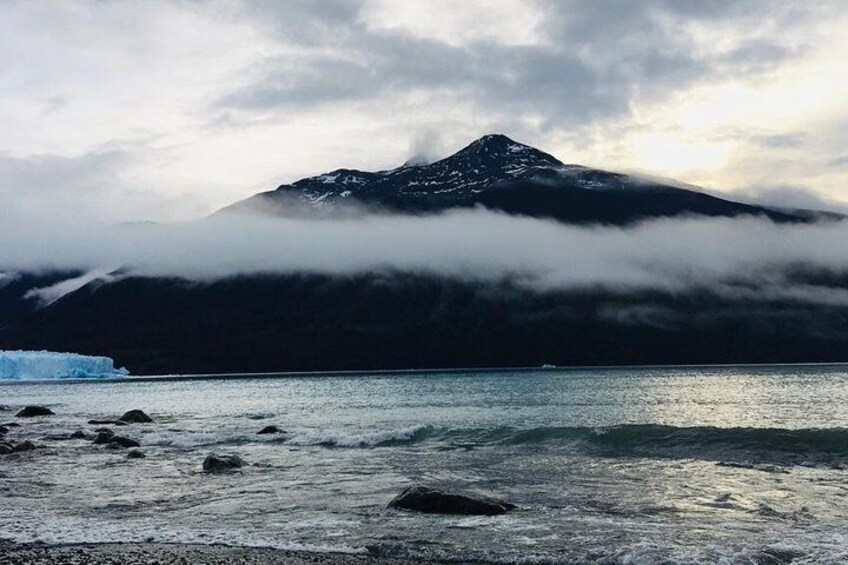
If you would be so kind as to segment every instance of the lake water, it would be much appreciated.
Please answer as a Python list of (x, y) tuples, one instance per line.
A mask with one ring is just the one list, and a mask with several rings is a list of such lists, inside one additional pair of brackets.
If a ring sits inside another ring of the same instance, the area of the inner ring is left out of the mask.
[[(65, 542), (140, 541), (222, 543), (419, 558), (517, 563), (848, 563), (848, 366), (782, 366), (760, 367), (605, 369), (266, 378), (23, 384), (0, 384), (0, 403), (11, 409), (30, 404), (49, 405), (56, 416), (26, 420), (9, 437), (34, 439), (43, 449), (0, 458), (0, 537), (21, 541)], [(499, 518), (423, 515), (387, 509), (386, 504), (405, 487), (414, 484), (504, 498), (520, 508)], [(146, 459), (128, 460), (124, 451), (64, 437), (77, 429), (91, 431), (90, 418), (113, 418), (134, 407), (147, 411), (157, 423), (115, 429), (141, 442)], [(200, 464), (209, 452), (236, 453), (251, 464), (239, 472), (221, 475), (203, 475)], [(261, 426), (280, 425), (285, 435), (256, 435)], [(15, 420), (12, 412), (0, 412), (0, 422)]]

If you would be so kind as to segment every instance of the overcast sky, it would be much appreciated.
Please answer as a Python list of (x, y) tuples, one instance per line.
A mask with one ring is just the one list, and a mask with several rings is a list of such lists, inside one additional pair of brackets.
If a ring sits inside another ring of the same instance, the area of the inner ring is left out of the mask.
[(379, 169), (396, 167), (416, 151), (442, 157), (484, 134), (497, 131), (557, 155), (563, 161), (623, 171), (635, 170), (786, 204), (848, 206), (848, 2), (759, 0), (571, 1), (336, 1), (90, 2), (0, 1), (0, 194), (6, 214), (49, 217), (54, 214), (104, 221), (190, 219), (280, 183), (341, 167)]

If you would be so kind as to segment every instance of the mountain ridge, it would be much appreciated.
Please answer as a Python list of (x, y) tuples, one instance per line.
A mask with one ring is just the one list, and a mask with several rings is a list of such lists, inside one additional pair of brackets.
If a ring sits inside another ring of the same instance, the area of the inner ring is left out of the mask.
[(590, 223), (622, 225), (649, 218), (683, 215), (723, 216), (758, 215), (780, 222), (808, 221), (803, 215), (763, 206), (732, 201), (675, 184), (573, 164), (566, 164), (550, 154), (500, 134), (488, 134), (474, 141), (453, 154), (429, 164), (405, 164), (393, 169), (372, 172), (343, 168), (299, 180), (253, 196), (224, 208), (216, 213), (246, 212), (285, 216), (337, 217), (355, 209), (381, 213), (422, 214), (437, 213), (456, 208), (484, 207), (510, 214), (557, 220), (568, 223), (586, 224)]

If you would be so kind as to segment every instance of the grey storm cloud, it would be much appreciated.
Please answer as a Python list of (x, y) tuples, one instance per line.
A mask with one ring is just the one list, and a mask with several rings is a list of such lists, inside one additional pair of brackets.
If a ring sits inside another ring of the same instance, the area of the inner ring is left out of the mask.
[[(533, 112), (545, 115), (549, 126), (587, 123), (594, 119), (625, 114), (634, 94), (661, 96), (685, 84), (713, 78), (722, 74), (766, 68), (797, 53), (782, 44), (779, 35), (771, 39), (755, 38), (712, 58), (703, 55), (681, 35), (679, 27), (688, 22), (748, 21), (753, 26), (767, 14), (779, 27), (796, 25), (816, 9), (803, 10), (795, 4), (760, 1), (736, 2), (691, 2), (682, 0), (657, 2), (647, 5), (635, 2), (540, 2), (536, 5), (544, 11), (544, 21), (539, 32), (545, 40), (537, 45), (511, 45), (482, 40), (457, 46), (430, 39), (413, 37), (394, 30), (370, 29), (353, 3), (338, 11), (336, 4), (296, 2), (294, 11), (287, 5), (263, 4), (252, 13), (258, 20), (278, 22), (279, 41), (304, 49), (268, 59), (255, 70), (255, 76), (218, 100), (222, 108), (259, 111), (277, 108), (313, 107), (336, 102), (366, 100), (388, 92), (396, 93), (416, 89), (448, 89), (502, 112)], [(291, 33), (293, 26), (311, 33)]]

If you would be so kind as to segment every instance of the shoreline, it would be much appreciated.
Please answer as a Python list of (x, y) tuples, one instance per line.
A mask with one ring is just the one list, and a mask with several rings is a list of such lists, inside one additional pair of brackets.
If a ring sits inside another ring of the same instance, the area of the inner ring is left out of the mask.
[(21, 543), (0, 539), (0, 563), (7, 565), (116, 565), (130, 563), (150, 563), (182, 565), (190, 563), (210, 565), (406, 565), (426, 562), (348, 553), (298, 551), (256, 547), (208, 544), (143, 542), (115, 542), (55, 544)]
[(657, 364), (639, 365), (578, 365), (570, 366), (451, 368), (352, 370), (310, 371), (255, 372), (138, 375), (130, 375), (111, 377), (32, 379), (20, 379), (0, 380), (0, 385), (111, 383), (117, 383), (175, 381), (278, 379), (320, 377), (398, 376), (422, 374), (435, 374), (456, 375), (480, 373), (541, 372), (570, 372), (585, 371), (683, 369), (716, 369), (737, 367), (745, 368), (794, 367), (833, 367), (848, 366), (848, 361), (831, 362), (765, 363), (672, 364), (668, 365)]

